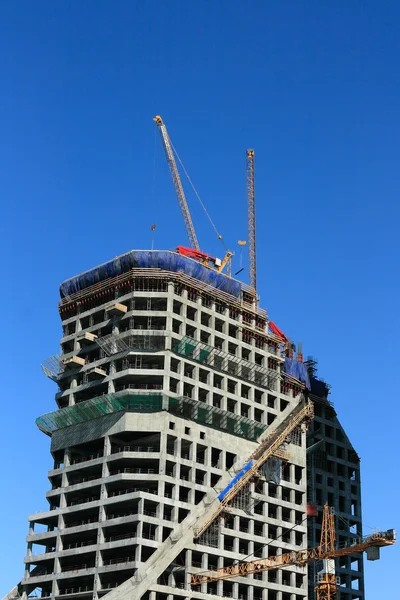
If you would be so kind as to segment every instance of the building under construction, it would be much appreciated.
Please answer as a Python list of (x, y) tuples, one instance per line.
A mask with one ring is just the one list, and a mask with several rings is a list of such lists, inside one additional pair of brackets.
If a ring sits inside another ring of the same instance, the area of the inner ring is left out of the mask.
[[(44, 373), (57, 384), (55, 410), (37, 419), (38, 428), (51, 438), (52, 467), (49, 472), (48, 510), (30, 516), (24, 577), (6, 598), (26, 597), (125, 600), (207, 600), (212, 597), (252, 600), (301, 600), (317, 598), (364, 599), (363, 550), (371, 560), (378, 557), (379, 547), (394, 543), (393, 530), (362, 538), (359, 460), (328, 398), (328, 386), (316, 378), (314, 361), (304, 362), (302, 354), (259, 306), (254, 279), (249, 286), (221, 271), (232, 255), (221, 261), (203, 255), (193, 243), (190, 251), (132, 251), (61, 283), (59, 309), (62, 325), (61, 354), (44, 361)], [(249, 195), (255, 192), (250, 175)]]

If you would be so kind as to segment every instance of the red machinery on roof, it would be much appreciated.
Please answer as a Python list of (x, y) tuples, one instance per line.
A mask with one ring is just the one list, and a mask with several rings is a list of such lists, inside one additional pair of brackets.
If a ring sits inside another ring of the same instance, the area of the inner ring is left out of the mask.
[(287, 342), (289, 341), (287, 337), (273, 321), (269, 321), (269, 326), (273, 333), (279, 337), (285, 342)]

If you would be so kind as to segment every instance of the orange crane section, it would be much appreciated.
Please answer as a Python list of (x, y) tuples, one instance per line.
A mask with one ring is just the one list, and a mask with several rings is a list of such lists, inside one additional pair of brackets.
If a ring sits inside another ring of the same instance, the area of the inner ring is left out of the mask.
[[(334, 515), (325, 504), (323, 518), (320, 545), (311, 549), (304, 549), (262, 559), (234, 564), (220, 569), (192, 574), (190, 584), (194, 585), (241, 576), (245, 577), (250, 574), (277, 569), (292, 565), (303, 565), (315, 561), (334, 558), (364, 551), (372, 547), (382, 547), (394, 545), (396, 538), (395, 530), (391, 529), (384, 532), (375, 533), (359, 540), (348, 546), (341, 548), (335, 548)], [(336, 590), (335, 576), (325, 574), (326, 580), (316, 585), (318, 600), (335, 599), (334, 585)]]

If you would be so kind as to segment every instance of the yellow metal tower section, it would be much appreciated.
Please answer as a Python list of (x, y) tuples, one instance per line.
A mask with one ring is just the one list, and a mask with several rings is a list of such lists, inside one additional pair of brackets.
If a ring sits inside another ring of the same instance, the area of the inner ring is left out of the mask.
[(247, 198), (248, 220), (248, 257), (249, 279), (250, 286), (256, 290), (256, 222), (255, 199), (255, 188), (254, 165), (254, 150), (249, 148), (246, 152), (246, 180)]

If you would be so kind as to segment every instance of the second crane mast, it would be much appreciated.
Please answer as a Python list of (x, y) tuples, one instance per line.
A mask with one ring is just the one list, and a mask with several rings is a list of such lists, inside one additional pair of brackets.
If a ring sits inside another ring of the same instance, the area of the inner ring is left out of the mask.
[(174, 156), (170, 139), (165, 125), (160, 116), (156, 116), (153, 120), (155, 121), (159, 130), (161, 139), (164, 149), (168, 165), (176, 193), (191, 248), (200, 251), (200, 247), (197, 238), (192, 220), (185, 195)]
[(256, 219), (255, 196), (254, 158), (254, 150), (249, 148), (246, 152), (246, 181), (247, 199), (248, 221), (248, 256), (249, 282), (250, 286), (256, 290)]

